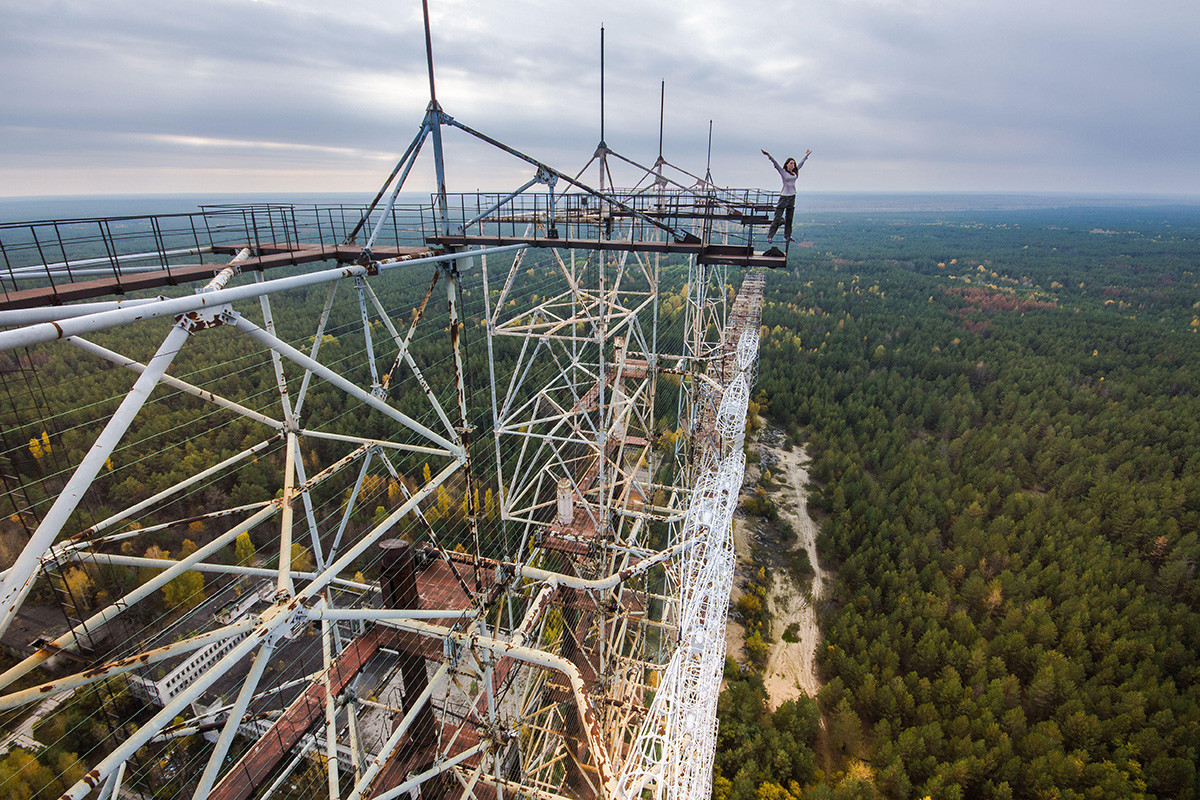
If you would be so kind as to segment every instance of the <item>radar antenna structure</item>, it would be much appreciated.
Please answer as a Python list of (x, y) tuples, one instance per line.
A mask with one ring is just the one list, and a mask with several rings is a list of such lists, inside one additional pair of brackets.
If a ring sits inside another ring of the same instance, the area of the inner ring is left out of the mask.
[[(607, 147), (601, 126), (599, 189), (570, 176), (449, 116), (437, 102), (427, 0), (423, 3), (430, 100), (418, 132), (367, 206), (212, 206), (190, 215), (12, 224), (0, 227), (4, 258), (0, 356), (24, 368), (80, 353), (81, 381), (108, 382), (111, 367), (137, 375), (95, 436), (67, 397), (4, 411), (21, 435), (41, 444), (3, 453), (24, 491), (4, 495), (15, 516), (38, 521), (0, 590), (0, 632), (16, 630), (55, 592), (69, 613), (64, 633), (34, 644), (0, 679), (0, 710), (85, 698), (98, 685), (141, 709), (136, 727), (117, 725), (88, 773), (63, 796), (113, 798), (144, 790), (236, 800), (303, 790), (338, 798), (463, 797), (707, 798), (733, 559), (731, 525), (744, 467), (742, 440), (757, 356), (763, 277), (752, 270), (733, 294), (728, 269), (781, 266), (755, 249), (754, 226), (764, 224), (771, 197), (713, 186), (710, 172), (689, 187), (664, 174), (661, 133), (658, 160), (647, 168)], [(530, 164), (534, 176), (511, 193), (448, 193), (442, 128), (453, 128)], [(399, 194), (430, 138), (437, 189), (428, 205), (406, 206)], [(117, 580), (103, 592), (78, 597), (81, 574)], [(630, 189), (612, 182), (610, 155), (640, 176)], [(180, 408), (194, 421), (163, 432), (159, 420)], [(168, 296), (102, 299), (160, 287)], [(152, 330), (163, 339), (151, 353), (140, 342)], [(168, 287), (198, 281), (194, 295)], [(159, 544), (184, 537), (174, 555)]]

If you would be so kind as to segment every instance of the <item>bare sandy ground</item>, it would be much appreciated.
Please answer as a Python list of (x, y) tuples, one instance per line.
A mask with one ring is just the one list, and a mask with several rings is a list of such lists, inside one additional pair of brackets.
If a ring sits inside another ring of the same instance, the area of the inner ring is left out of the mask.
[[(798, 535), (791, 549), (804, 548), (815, 571), (810, 588), (797, 586), (787, 570), (775, 570), (767, 601), (772, 620), (774, 640), (763, 675), (772, 710), (786, 700), (796, 698), (802, 692), (814, 698), (821, 687), (816, 676), (815, 657), (821, 634), (817, 624), (815, 606), (823, 594), (827, 576), (818, 563), (816, 548), (817, 527), (808, 513), (805, 491), (808, 475), (804, 465), (808, 459), (803, 448), (795, 448), (789, 452), (780, 448), (772, 448), (779, 461), (776, 478), (785, 484), (774, 496), (781, 518), (790, 523)], [(793, 623), (799, 623), (798, 642), (784, 642), (781, 635)]]

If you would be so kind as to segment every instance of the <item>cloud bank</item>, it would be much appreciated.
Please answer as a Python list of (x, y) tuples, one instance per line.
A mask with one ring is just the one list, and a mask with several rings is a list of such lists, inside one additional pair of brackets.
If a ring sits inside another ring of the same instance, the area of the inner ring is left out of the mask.
[[(713, 175), (721, 184), (774, 186), (776, 177), (757, 150), (764, 146), (779, 155), (814, 150), (801, 182), (808, 191), (1050, 191), (1195, 194), (1200, 191), (1200, 157), (1194, 142), (1200, 120), (1194, 77), (1200, 73), (1200, 18), (1192, 0), (1149, 0), (1134, 7), (1114, 0), (986, 3), (981, 0), (693, 0), (686, 4), (613, 0), (598, 8), (538, 0), (431, 0), (439, 100), (448, 113), (568, 172), (583, 166), (599, 141), (599, 26), (606, 26), (606, 142), (621, 153), (649, 164), (657, 154), (660, 81), (666, 81), (665, 156), (692, 171), (704, 170), (709, 119), (713, 121)], [(0, 68), (8, 78), (0, 129), (0, 195), (178, 192), (373, 191), (415, 133), (428, 100), (420, 6), (415, 0), (355, 0), (337, 5), (309, 0), (213, 0), (204, 3), (62, 0), (40, 4), (0, 0)], [(501, 188), (527, 179), (527, 166), (448, 132), (451, 189)], [(410, 188), (429, 189), (433, 171), (417, 170)]]

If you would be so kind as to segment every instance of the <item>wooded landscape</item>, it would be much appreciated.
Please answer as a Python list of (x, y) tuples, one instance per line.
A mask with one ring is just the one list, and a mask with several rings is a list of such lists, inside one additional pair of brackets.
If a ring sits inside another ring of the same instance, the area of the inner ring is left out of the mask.
[[(801, 234), (813, 247), (792, 247), (790, 269), (767, 276), (756, 408), (811, 455), (812, 505), (820, 510), (820, 562), (835, 573), (831, 592), (819, 609), (821, 694), (769, 710), (756, 659), (732, 652), (721, 699), (715, 800), (790, 800), (794, 798), (1188, 798), (1197, 796), (1200, 719), (1200, 215), (1194, 208), (1069, 208), (1052, 210), (801, 216)], [(133, 375), (67, 346), (0, 355), (9, 393), (1, 421), (10, 470), (26, 477), (26, 497), (5, 497), (3, 532), (9, 549), (22, 542), (22, 509), (46, 503), (94, 437), (93, 421), (117, 404)], [(77, 530), (265, 437), (255, 424), (159, 388), (142, 435), (125, 443), (68, 529)], [(253, 408), (278, 413), (267, 356), (225, 330), (189, 342), (172, 373), (223, 394), (260, 399)], [(278, 441), (243, 467), (204, 484), (158, 514), (162, 520), (185, 517), (208, 505), (252, 503), (270, 498), (284, 457)], [(33, 761), (25, 752), (0, 764), (0, 784), (58, 794), (49, 777), (95, 759), (87, 715), (77, 705), (68, 737)], [(376, 469), (351, 529), (399, 503), (398, 482), (430, 469), (413, 455), (398, 460), (399, 479)], [(332, 432), (363, 433), (371, 422), (337, 392), (313, 385), (306, 410)], [(92, 566), (66, 571), (80, 604), (100, 603), (134, 579), (133, 568)], [(281, 336), (304, 349), (323, 291), (290, 296), (277, 313)], [(439, 329), (415, 339), (413, 353), (436, 392), (449, 387), (449, 338)], [(361, 329), (328, 330), (320, 360), (364, 380)], [(187, 552), (206, 534), (183, 525), (133, 539), (129, 555)], [(680, 335), (684, 272), (676, 264), (663, 270), (661, 341)], [(452, 484), (431, 504), (430, 517), (451, 543), (463, 535), (461, 486)], [(162, 327), (136, 326), (93, 337), (97, 342), (141, 358), (154, 350)], [(472, 408), (487, 416), (486, 360), (479, 329), (466, 339)], [(150, 614), (168, 618), (213, 588), (193, 573), (192, 584), (168, 586)], [(674, 385), (659, 381), (658, 428), (668, 446), (674, 435)], [(397, 282), (383, 300), (401, 316), (418, 303), (425, 287)], [(222, 555), (231, 563), (270, 559), (248, 535)], [(342, 455), (334, 443), (306, 442), (314, 466)], [(485, 475), (484, 537), (501, 535)], [(319, 503), (323, 522), (342, 513), (344, 486)], [(474, 327), (482, 316), (481, 291), (468, 281), (465, 300)], [(514, 361), (516, 343), (495, 353), (501, 365)], [(399, 395), (396, 407), (415, 413), (422, 404)], [(512, 297), (515, 304), (536, 303), (529, 290)], [(770, 515), (769, 503), (759, 496), (754, 513)]]
[(812, 504), (822, 510), (820, 558), (836, 572), (832, 599), (819, 610), (825, 641), (818, 647), (824, 734), (796, 734), (818, 757), (784, 747), (775, 731), (790, 726), (794, 709), (769, 714), (751, 676), (730, 680), (722, 705), (719, 751), (716, 800), (846, 797), (1023, 798), (1196, 797), (1200, 735), (1200, 343), (1200, 215), (1195, 208), (1071, 209), (812, 218), (802, 231), (816, 246), (791, 249), (792, 271), (769, 276), (764, 302), (759, 401), (812, 457)]

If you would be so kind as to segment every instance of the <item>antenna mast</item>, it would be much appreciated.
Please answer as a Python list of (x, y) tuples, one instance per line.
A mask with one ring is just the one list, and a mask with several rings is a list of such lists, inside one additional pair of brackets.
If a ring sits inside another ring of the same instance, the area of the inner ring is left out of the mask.
[(712, 136), (713, 122), (710, 118), (709, 124), (708, 145), (705, 182), (710, 186), (712, 185), (711, 168), (711, 156)]
[(444, 116), (436, 99), (436, 95), (428, 0), (422, 0), (422, 4), (430, 95), (430, 100), (426, 117), (426, 125), (432, 134), (440, 220), (442, 233), (449, 235), (448, 207), (441, 128)]
[(663, 144), (664, 122), (665, 94), (665, 79), (660, 83), (660, 119), (658, 149), (658, 158), (661, 175), (661, 164), (663, 160)]
[(605, 189), (605, 174), (607, 167), (606, 161), (607, 147), (605, 139), (605, 30), (602, 24), (600, 31), (600, 141), (598, 147), (600, 158), (599, 170), (600, 168), (599, 186), (602, 193)]

